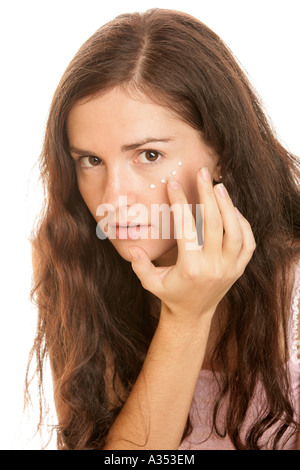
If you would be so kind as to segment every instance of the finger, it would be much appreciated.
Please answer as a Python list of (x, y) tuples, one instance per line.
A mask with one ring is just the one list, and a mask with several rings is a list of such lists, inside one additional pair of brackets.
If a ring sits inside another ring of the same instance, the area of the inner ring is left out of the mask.
[(243, 273), (246, 266), (248, 264), (252, 257), (256, 247), (256, 243), (252, 229), (250, 224), (246, 218), (239, 212), (237, 208), (235, 208), (238, 220), (240, 224), (243, 235), (243, 241), (241, 250), (238, 259), (238, 269)]
[(161, 285), (161, 281), (159, 276), (159, 272), (155, 266), (154, 266), (145, 250), (141, 247), (131, 245), (133, 246), (127, 247), (131, 257), (132, 268), (140, 280), (144, 288), (154, 293), (158, 293)]
[(223, 238), (223, 256), (228, 259), (235, 257), (237, 258), (241, 250), (243, 243), (243, 231), (238, 219), (236, 211), (231, 199), (224, 185), (222, 183), (214, 186), (214, 190), (219, 209), (222, 217), (224, 233)]
[(173, 178), (169, 178), (167, 186), (168, 195), (171, 206), (173, 216), (175, 233), (178, 247), (178, 255), (177, 264), (192, 265), (195, 261), (195, 251), (199, 251), (201, 247), (198, 244), (196, 225), (191, 209), (183, 190), (179, 182)]
[(213, 258), (218, 258), (222, 255), (223, 233), (223, 223), (221, 215), (213, 188), (211, 177), (207, 168), (203, 166), (197, 173), (197, 185), (200, 202), (202, 205), (204, 213), (203, 218), (203, 253)]

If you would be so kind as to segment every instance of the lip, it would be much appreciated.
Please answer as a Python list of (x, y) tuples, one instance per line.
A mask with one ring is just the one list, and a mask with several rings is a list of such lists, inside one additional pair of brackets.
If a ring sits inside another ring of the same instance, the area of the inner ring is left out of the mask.
[(122, 228), (127, 227), (128, 229), (128, 227), (145, 226), (149, 226), (149, 224), (145, 223), (137, 223), (135, 222), (133, 223), (129, 221), (129, 223), (127, 220), (127, 223), (111, 223), (110, 226), (119, 228), (118, 227)]
[(150, 225), (146, 224), (138, 224), (132, 225), (130, 224), (122, 226), (121, 224), (114, 224), (110, 227), (115, 230), (115, 235), (116, 239), (129, 240), (127, 239), (134, 240), (139, 239), (142, 234), (148, 234), (148, 232)]

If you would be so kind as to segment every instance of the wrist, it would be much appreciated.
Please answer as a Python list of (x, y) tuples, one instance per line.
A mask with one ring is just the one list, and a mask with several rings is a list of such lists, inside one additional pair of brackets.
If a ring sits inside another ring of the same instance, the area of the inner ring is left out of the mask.
[(159, 321), (159, 325), (168, 329), (176, 334), (184, 335), (186, 337), (196, 337), (200, 334), (201, 338), (205, 332), (210, 330), (212, 320), (215, 310), (208, 311), (202, 312), (201, 311), (195, 312), (185, 311), (181, 310), (180, 312), (174, 309), (171, 309), (162, 302)]

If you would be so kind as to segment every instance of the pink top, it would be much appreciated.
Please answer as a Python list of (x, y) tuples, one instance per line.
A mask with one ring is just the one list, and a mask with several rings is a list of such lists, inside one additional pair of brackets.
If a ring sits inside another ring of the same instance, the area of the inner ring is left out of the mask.
[[(216, 435), (214, 431), (211, 434), (212, 413), (214, 402), (213, 397), (218, 395), (218, 386), (212, 372), (208, 370), (201, 370), (196, 387), (190, 411), (190, 418), (193, 425), (193, 431), (180, 445), (179, 450), (234, 450), (234, 447), (228, 435), (223, 439)], [(292, 389), (292, 398), (297, 419), (300, 420), (300, 341), (298, 338), (298, 304), (300, 296), (300, 259), (296, 266), (293, 286), (291, 310), (289, 325), (290, 358), (288, 362), (291, 377)], [(262, 398), (264, 394), (262, 387), (258, 387), (252, 405), (250, 405), (243, 429), (247, 429), (247, 424), (253, 422), (259, 408), (263, 403)], [(285, 450), (296, 450), (298, 437), (296, 432), (291, 439), (281, 448)], [(268, 437), (272, 434), (273, 427), (270, 432), (266, 431), (262, 438), (261, 444), (266, 451), (272, 445), (268, 441)], [(220, 418), (226, 415), (226, 406), (224, 403), (217, 422), (221, 422)]]

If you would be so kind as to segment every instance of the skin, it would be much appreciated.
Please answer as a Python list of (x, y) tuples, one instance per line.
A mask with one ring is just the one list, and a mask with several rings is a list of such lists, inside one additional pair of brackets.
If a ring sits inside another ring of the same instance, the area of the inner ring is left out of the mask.
[[(218, 304), (233, 284), (243, 273), (252, 256), (256, 246), (251, 228), (247, 220), (236, 211), (228, 194), (222, 185), (212, 186), (212, 179), (220, 181), (218, 158), (202, 140), (201, 134), (168, 110), (142, 97), (130, 97), (117, 88), (103, 95), (88, 101), (79, 101), (70, 111), (67, 126), (71, 154), (75, 162), (79, 190), (90, 211), (99, 223), (102, 218), (96, 215), (97, 207), (102, 204), (112, 204), (116, 209), (117, 222), (121, 222), (134, 204), (143, 204), (151, 215), (151, 204), (192, 204), (192, 213), (187, 217), (191, 223), (190, 232), (195, 233), (195, 206), (199, 202), (205, 206), (203, 236), (204, 242), (201, 250), (186, 250), (186, 233), (182, 239), (163, 239), (160, 224), (157, 228), (158, 239), (141, 239), (131, 240), (109, 239), (121, 256), (132, 263), (132, 267), (144, 286), (162, 300), (159, 324), (150, 348), (153, 365), (147, 355), (143, 368), (143, 373), (151, 387), (150, 393), (140, 376), (123, 410), (110, 431), (108, 449), (128, 448), (128, 439), (123, 446), (119, 433), (137, 442), (142, 431), (138, 422), (145, 409), (136, 406), (146, 395), (154, 432), (149, 437), (149, 448), (177, 449), (181, 437), (200, 368), (209, 367), (210, 349), (214, 343), (218, 328), (214, 322)], [(143, 141), (150, 136), (157, 139), (169, 139), (169, 142), (151, 142), (124, 151), (123, 146)], [(169, 390), (179, 398), (174, 409), (165, 415), (165, 403), (170, 403)], [(171, 220), (171, 235), (175, 226), (178, 230), (182, 222), (175, 213)], [(119, 207), (119, 195), (126, 196), (128, 207)], [(176, 169), (176, 180), (169, 175)], [(161, 178), (165, 178), (169, 184), (160, 183)], [(147, 150), (155, 151), (151, 158)], [(172, 188), (174, 180), (180, 184)], [(150, 190), (150, 184), (155, 184), (156, 188)], [(200, 358), (197, 365), (194, 360), (196, 356)], [(182, 166), (178, 168), (177, 161), (182, 161)], [(74, 148), (83, 150), (79, 154)], [(166, 364), (167, 370), (160, 370)], [(130, 422), (135, 422), (134, 430)], [(180, 358), (176, 359), (178, 349)], [(153, 160), (158, 163), (150, 165)], [(190, 372), (186, 375), (187, 366)]]
[[(117, 87), (93, 99), (78, 101), (70, 111), (67, 124), (70, 152), (75, 161), (79, 191), (97, 222), (102, 219), (95, 214), (100, 204), (110, 204), (116, 208), (117, 221), (121, 220), (133, 204), (143, 204), (151, 215), (151, 203), (183, 206), (192, 203), (192, 212), (189, 216), (191, 229), (180, 239), (162, 239), (159, 226), (159, 238), (130, 240), (109, 239), (121, 256), (132, 263), (132, 267), (144, 286), (161, 300), (161, 305), (173, 312), (189, 312), (189, 316), (184, 316), (183, 321), (198, 322), (199, 305), (204, 311), (215, 312), (218, 303), (238, 277), (242, 274), (253, 253), (255, 242), (250, 225), (242, 216), (238, 216), (225, 189), (225, 197), (218, 191), (222, 185), (212, 186), (212, 178), (217, 182), (220, 177), (218, 157), (203, 141), (199, 132), (183, 121), (175, 114), (142, 96), (131, 98)], [(204, 204), (204, 246), (202, 251), (186, 249), (186, 234), (190, 235), (189, 242), (195, 232), (195, 207), (197, 203)], [(219, 328), (217, 317), (225, 318), (221, 311), (214, 318), (207, 347), (207, 359)], [(121, 147), (145, 140), (149, 136), (156, 138), (171, 139), (167, 142), (153, 142), (125, 151)], [(171, 235), (175, 224), (178, 230), (183, 225), (176, 212), (171, 219)], [(147, 150), (153, 150), (164, 155), (156, 159), (156, 164), (151, 164)], [(181, 188), (174, 190), (170, 187), (170, 182), (175, 179), (171, 174), (176, 169), (176, 180)], [(128, 207), (119, 207), (119, 195), (127, 197)], [(133, 246), (140, 259), (133, 260), (131, 256)], [(159, 183), (162, 177), (168, 179), (168, 184)], [(153, 182), (156, 186), (155, 190), (149, 189)], [(201, 171), (205, 167), (207, 179)], [(182, 161), (182, 166), (178, 167), (177, 162)], [(208, 358), (206, 366), (210, 367)]]
[[(119, 88), (115, 88), (105, 94), (91, 100), (80, 101), (70, 110), (67, 125), (70, 147), (86, 151), (80, 155), (72, 150), (70, 152), (75, 161), (78, 185), (82, 196), (92, 214), (98, 222), (104, 218), (96, 215), (98, 205), (112, 204), (116, 210), (117, 222), (127, 215), (130, 221), (127, 209), (135, 204), (143, 204), (147, 209), (150, 225), (151, 204), (170, 204), (166, 185), (160, 182), (161, 178), (169, 179), (172, 171), (176, 169), (176, 177), (181, 184), (188, 202), (192, 205), (192, 211), (195, 217), (195, 209), (199, 199), (196, 182), (196, 171), (205, 165), (214, 179), (219, 181), (218, 157), (204, 144), (198, 131), (194, 129), (170, 111), (142, 97), (132, 98), (124, 94)], [(169, 266), (175, 263), (177, 256), (177, 244), (174, 238), (173, 217), (170, 218), (170, 239), (163, 239), (161, 219), (159, 225), (153, 224), (159, 239), (144, 239), (131, 240), (109, 239), (124, 259), (130, 261), (131, 257), (128, 248), (134, 244), (142, 248), (156, 266)], [(151, 142), (134, 149), (122, 151), (122, 146), (144, 141), (147, 137), (169, 139), (169, 142)], [(127, 197), (128, 207), (119, 207), (119, 195)], [(151, 155), (146, 150), (152, 150), (157, 152)], [(150, 184), (155, 184), (156, 189), (150, 189)], [(178, 161), (182, 161), (182, 166), (178, 166)]]

